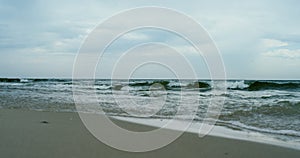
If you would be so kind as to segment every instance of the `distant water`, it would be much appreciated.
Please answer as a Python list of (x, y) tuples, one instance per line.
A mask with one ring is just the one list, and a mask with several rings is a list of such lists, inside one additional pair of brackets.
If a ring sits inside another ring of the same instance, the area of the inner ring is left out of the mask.
[[(220, 115), (217, 125), (225, 126), (234, 130), (254, 131), (266, 134), (282, 140), (294, 141), (300, 143), (300, 81), (290, 80), (292, 81), (264, 80), (227, 80), (226, 87), (220, 87), (222, 81), (201, 80), (196, 82), (189, 80), (182, 82), (175, 80), (130, 80), (129, 83), (124, 80), (75, 80), (73, 85), (72, 79), (24, 79), (0, 78), (0, 108), (11, 109), (22, 109), (44, 111), (67, 112), (76, 112), (73, 97), (72, 86), (76, 87), (76, 91), (86, 95), (86, 104), (90, 101), (88, 95), (91, 91), (96, 93), (98, 98), (97, 105), (103, 109), (107, 115), (129, 117), (143, 117), (143, 113), (150, 113), (156, 110), (157, 106), (162, 98), (165, 103), (162, 108), (151, 116), (151, 118), (168, 119), (172, 118), (176, 113), (179, 105), (189, 108), (193, 105), (197, 105), (198, 109), (196, 113), (195, 121), (202, 121), (207, 111), (207, 107), (212, 99), (225, 99), (225, 103)], [(179, 116), (183, 119), (187, 119), (191, 117), (189, 114)], [(127, 103), (122, 107), (118, 106), (117, 102)], [(228, 90), (225, 92), (221, 90), (224, 88)], [(86, 112), (97, 112), (96, 110)], [(134, 99), (134, 102), (128, 100)], [(122, 108), (126, 108), (125, 112)], [(185, 100), (180, 99), (185, 98)]]

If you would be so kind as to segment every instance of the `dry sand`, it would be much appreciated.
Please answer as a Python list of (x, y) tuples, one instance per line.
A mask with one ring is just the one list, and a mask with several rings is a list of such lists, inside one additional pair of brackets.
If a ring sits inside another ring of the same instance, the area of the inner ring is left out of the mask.
[[(114, 158), (154, 157), (189, 158), (197, 157), (210, 158), (220, 158), (224, 157), (233, 158), (280, 158), (284, 157), (291, 158), (300, 158), (300, 150), (291, 149), (277, 146), (259, 143), (213, 136), (206, 136), (200, 139), (197, 134), (191, 133), (185, 133), (174, 142), (163, 148), (154, 151), (141, 153), (135, 153), (120, 151), (105, 145), (92, 136), (87, 130), (80, 120), (78, 114), (74, 113), (37, 112), (33, 111), (10, 110), (0, 109), (0, 157), (3, 158), (53, 158), (91, 158), (95, 157)], [(121, 121), (114, 120), (119, 124), (140, 131), (152, 129), (152, 127)]]

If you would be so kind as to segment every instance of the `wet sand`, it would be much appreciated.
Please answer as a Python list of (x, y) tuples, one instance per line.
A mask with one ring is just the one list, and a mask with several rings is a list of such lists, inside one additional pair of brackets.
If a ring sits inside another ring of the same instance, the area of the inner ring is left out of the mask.
[[(76, 158), (95, 157), (116, 158), (120, 157), (124, 158), (145, 157), (168, 157), (177, 158), (188, 157), (219, 158), (223, 157), (238, 158), (261, 158), (281, 158), (283, 157), (296, 158), (300, 157), (300, 150), (298, 150), (272, 145), (248, 141), (225, 138), (216, 136), (206, 136), (200, 139), (197, 134), (186, 132), (174, 142), (160, 149), (148, 152), (140, 153), (136, 153), (121, 151), (110, 147), (97, 140), (85, 127), (82, 123), (77, 113), (67, 113), (43, 112), (0, 109), (0, 158), (15, 158), (19, 157), (26, 158), (38, 158), (42, 157), (47, 158), (64, 158), (69, 157)], [(152, 129), (153, 127), (117, 120), (113, 120), (122, 126), (139, 131), (144, 131)]]

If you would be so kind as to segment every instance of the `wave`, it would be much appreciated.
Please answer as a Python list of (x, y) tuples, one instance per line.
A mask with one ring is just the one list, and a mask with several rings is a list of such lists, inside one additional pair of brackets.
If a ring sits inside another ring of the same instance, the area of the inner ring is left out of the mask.
[[(167, 90), (173, 90), (175, 91), (183, 89), (187, 89), (188, 90), (193, 89), (206, 90), (204, 91), (210, 90), (217, 87), (212, 87), (209, 82), (205, 81), (198, 81), (194, 82), (190, 80), (187, 80), (182, 83), (178, 81), (172, 80), (132, 80), (128, 84), (123, 81), (116, 81), (117, 86), (112, 85), (111, 89), (121, 90), (123, 86), (127, 86), (134, 87), (149, 87), (154, 84), (158, 84), (162, 86)], [(228, 81), (227, 89), (232, 90), (257, 91), (266, 90), (300, 90), (300, 81), (271, 81), (273, 80), (265, 81), (259, 81), (244, 80), (240, 81)], [(24, 84), (29, 83), (44, 83), (48, 82), (69, 85), (73, 84), (72, 79), (56, 79), (34, 78), (0, 78), (0, 82), (5, 83), (20, 83)], [(95, 85), (101, 85), (103, 84), (110, 85), (110, 80), (96, 80)], [(78, 82), (83, 82), (86, 80), (82, 80)], [(94, 80), (89, 80), (92, 81)]]
[(167, 85), (171, 82), (169, 81), (163, 80), (159, 80), (157, 81), (136, 81), (132, 83), (129, 84), (129, 86), (134, 86), (132, 87), (137, 86), (150, 86), (154, 84), (158, 84), (163, 85), (166, 89)]
[(231, 83), (227, 88), (227, 89), (234, 90), (244, 90), (248, 88), (250, 86), (244, 82), (246, 81), (241, 80), (243, 81), (236, 81)]
[(32, 78), (28, 79), (24, 78), (0, 78), (0, 82), (12, 82), (21, 83), (36, 82), (70, 82), (73, 80), (69, 79), (48, 79)]
[(274, 81), (237, 81), (233, 83), (226, 89), (235, 90), (245, 90), (252, 91), (269, 90), (295, 90), (300, 88), (300, 83), (298, 82), (292, 82)]
[(36, 78), (38, 79), (28, 79), (29, 81), (36, 82), (69, 82), (72, 80), (70, 79), (40, 79)]
[[(293, 101), (287, 100), (281, 100), (270, 104), (266, 104), (259, 106), (254, 106), (246, 108), (240, 109), (230, 112), (221, 114), (219, 118), (220, 122), (227, 122), (236, 121), (241, 123), (249, 127), (255, 127), (258, 131), (263, 132), (267, 132), (260, 129), (268, 129), (274, 131), (285, 131), (291, 130), (295, 131), (300, 132), (300, 124), (299, 120), (300, 108), (300, 100), (294, 100)], [(277, 134), (283, 134), (282, 132)], [(254, 130), (249, 128), (248, 128), (250, 130)]]
[(162, 85), (165, 89), (170, 90), (175, 90), (179, 88), (194, 89), (200, 88), (201, 89), (211, 89), (211, 85), (205, 82), (199, 82), (201, 81), (189, 83), (185, 85), (178, 82), (176, 82), (177, 84), (174, 83), (166, 80), (159, 80), (157, 81), (137, 81), (129, 84), (129, 86), (134, 87), (139, 87), (146, 86), (148, 87), (153, 85), (154, 84), (158, 84)]
[(0, 82), (21, 82), (21, 79), (17, 78), (0, 78)]
[[(199, 88), (200, 92), (201, 90), (203, 91), (210, 90), (211, 88), (210, 84), (209, 84), (205, 82), (188, 82), (182, 83), (177, 81), (171, 80), (133, 80), (128, 83), (126, 81), (122, 80), (108, 80), (102, 79), (95, 80), (81, 79), (83, 80), (78, 80), (77, 79), (78, 83), (83, 83), (83, 86), (86, 80), (89, 85), (90, 83), (94, 84), (95, 88), (98, 90), (128, 90), (129, 87), (131, 90), (142, 91), (148, 91), (150, 86), (152, 90), (158, 89), (162, 88), (153, 84), (158, 84), (162, 86), (164, 89), (174, 91), (181, 90), (181, 88), (190, 89), (195, 89)], [(0, 78), (0, 82), (11, 85), (11, 84), (16, 83), (23, 85), (28, 85), (32, 86), (36, 83), (50, 83), (54, 85), (58, 84), (69, 85), (67, 86), (74, 84), (74, 82), (70, 79), (56, 79), (34, 78), (21, 78), (23, 79), (15, 78)], [(76, 81), (75, 86), (77, 83)]]
[(279, 90), (292, 89), (296, 89), (300, 88), (300, 84), (298, 83), (294, 83), (290, 82), (286, 83), (267, 82), (259, 81), (255, 81), (254, 83), (250, 84), (248, 88), (246, 88), (250, 91), (264, 90), (268, 90), (270, 89)]
[(288, 97), (292, 98), (290, 97), (296, 97), (296, 96), (291, 94), (287, 94), (285, 95), (264, 95), (259, 98), (264, 99), (273, 99), (286, 98), (290, 98)]
[(211, 88), (210, 84), (209, 84), (205, 82), (193, 82), (195, 83), (191, 83), (187, 85), (187, 88)]
[(252, 107), (248, 109), (243, 110), (239, 110), (232, 112), (234, 113), (223, 115), (226, 117), (241, 117), (239, 116), (246, 117), (256, 115), (279, 115), (284, 116), (282, 115), (290, 116), (294, 115), (296, 116), (300, 114), (300, 101), (296, 101), (280, 100), (282, 101), (278, 101), (272, 104), (268, 104), (259, 106)]
[(275, 105), (263, 106), (262, 107), (257, 109), (257, 113), (262, 113), (274, 115), (286, 115), (288, 116), (295, 115), (295, 116), (300, 114), (300, 102), (294, 101), (278, 101)]

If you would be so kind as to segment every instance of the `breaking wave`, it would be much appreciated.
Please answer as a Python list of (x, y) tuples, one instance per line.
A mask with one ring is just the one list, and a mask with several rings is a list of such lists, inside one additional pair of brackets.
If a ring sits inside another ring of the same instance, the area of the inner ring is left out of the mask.
[(251, 91), (268, 90), (293, 90), (300, 89), (300, 84), (299, 82), (287, 81), (236, 81), (229, 86), (228, 89), (233, 90), (246, 90)]

